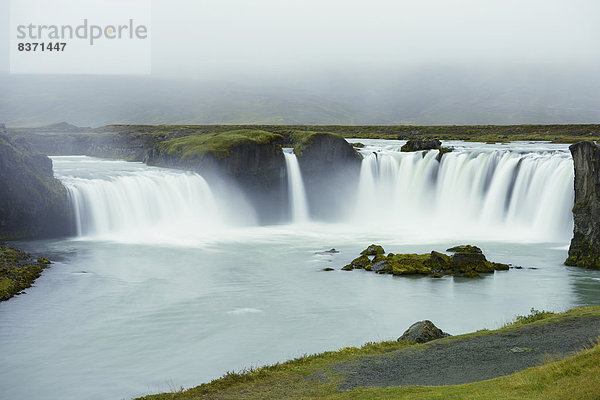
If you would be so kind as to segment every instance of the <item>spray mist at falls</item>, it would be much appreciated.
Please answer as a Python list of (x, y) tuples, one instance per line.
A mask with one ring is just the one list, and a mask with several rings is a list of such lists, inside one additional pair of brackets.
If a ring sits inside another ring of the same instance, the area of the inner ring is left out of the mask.
[(569, 151), (535, 151), (459, 148), (445, 155), (438, 161), (438, 151), (403, 153), (398, 147), (375, 151), (371, 148), (365, 148), (354, 214), (355, 221), (368, 226), (383, 228), (388, 227), (412, 231), (415, 235), (422, 231), (430, 232), (449, 237), (464, 236), (476, 238), (496, 238), (541, 241), (567, 241), (572, 234), (573, 166)]

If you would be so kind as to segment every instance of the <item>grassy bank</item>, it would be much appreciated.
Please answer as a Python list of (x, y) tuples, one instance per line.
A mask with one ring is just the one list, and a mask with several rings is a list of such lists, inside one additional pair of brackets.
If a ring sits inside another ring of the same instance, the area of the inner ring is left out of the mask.
[[(337, 389), (344, 378), (333, 366), (352, 361), (362, 356), (388, 353), (411, 346), (424, 349), (426, 345), (416, 345), (393, 341), (365, 345), (361, 348), (345, 348), (338, 351), (303, 357), (284, 363), (239, 373), (229, 373), (221, 378), (189, 390), (148, 396), (141, 398), (145, 400), (240, 399), (311, 399), (315, 398), (330, 399), (512, 399), (534, 398), (555, 399), (597, 399), (600, 395), (600, 346), (583, 349), (577, 354), (560, 360), (554, 360), (548, 357), (546, 364), (524, 370), (508, 376), (467, 384), (448, 386), (411, 386), (382, 388), (378, 387), (359, 388), (347, 392)], [(518, 333), (519, 329), (536, 325), (550, 327), (555, 324), (579, 318), (600, 317), (600, 305), (574, 309), (562, 314), (534, 311), (528, 316), (518, 317), (515, 322), (497, 330), (487, 330), (438, 340), (447, 342), (458, 341), (479, 336), (511, 332)]]
[[(442, 140), (458, 140), (488, 142), (532, 141), (550, 141), (558, 143), (573, 143), (586, 140), (600, 140), (600, 124), (570, 124), (568, 125), (522, 125), (422, 126), (401, 125), (391, 126), (387, 125), (377, 126), (313, 125), (109, 125), (93, 129), (81, 129), (78, 133), (74, 129), (63, 131), (72, 134), (98, 134), (131, 135), (136, 136), (154, 135), (161, 139), (182, 137), (190, 135), (212, 134), (236, 130), (258, 130), (283, 135), (287, 137), (294, 135), (299, 137), (306, 136), (321, 132), (329, 132), (348, 138), (395, 139), (406, 139), (414, 137), (435, 138)], [(23, 134), (58, 134), (57, 129), (42, 128), (15, 128), (9, 130), (17, 136)], [(303, 131), (308, 135), (300, 135)]]
[(18, 294), (25, 289), (30, 287), (33, 283), (41, 274), (43, 269), (47, 267), (51, 263), (48, 259), (41, 257), (34, 261), (29, 254), (5, 245), (0, 245), (0, 301), (7, 300)]

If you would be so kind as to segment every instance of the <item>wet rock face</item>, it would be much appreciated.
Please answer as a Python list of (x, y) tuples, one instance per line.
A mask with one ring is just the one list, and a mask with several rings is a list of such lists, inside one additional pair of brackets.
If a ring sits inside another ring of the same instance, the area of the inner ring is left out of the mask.
[(420, 151), (439, 150), (439, 153), (436, 159), (440, 162), (444, 154), (454, 151), (452, 147), (442, 147), (441, 141), (434, 139), (426, 139), (418, 138), (409, 140), (406, 144), (401, 147), (401, 152), (415, 152)]
[(441, 147), (441, 142), (436, 139), (410, 139), (406, 144), (401, 147), (401, 151), (406, 152), (429, 150), (437, 149)]
[(399, 341), (405, 341), (415, 343), (424, 343), (441, 338), (450, 336), (448, 333), (444, 332), (433, 324), (430, 320), (424, 320), (415, 323), (408, 328), (398, 340)]
[(582, 142), (569, 146), (573, 157), (575, 172), (575, 197), (573, 210), (574, 224), (574, 233), (569, 250), (569, 256), (565, 262), (566, 265), (595, 269), (600, 269), (600, 147), (592, 142)]
[(48, 237), (67, 235), (72, 233), (72, 215), (66, 189), (53, 175), (51, 160), (45, 155), (32, 152), (25, 142), (19, 143), (13, 142), (5, 133), (5, 129), (1, 125), (0, 130), (0, 239), (10, 239)]
[(319, 132), (308, 136), (299, 143), (294, 144), (295, 151), (302, 174), (312, 215), (323, 220), (335, 220), (343, 214), (343, 207), (339, 207), (353, 195), (356, 183), (360, 174), (361, 156), (343, 137), (333, 134)]

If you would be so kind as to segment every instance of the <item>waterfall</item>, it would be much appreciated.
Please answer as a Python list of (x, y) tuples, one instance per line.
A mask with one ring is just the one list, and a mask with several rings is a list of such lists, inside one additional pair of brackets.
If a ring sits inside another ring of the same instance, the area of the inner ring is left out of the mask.
[(395, 227), (417, 233), (424, 231), (443, 233), (448, 237), (459, 236), (538, 240), (559, 241), (568, 240), (572, 232), (573, 176), (572, 160), (568, 151), (536, 151), (526, 152), (506, 150), (458, 149), (443, 156), (440, 163), (437, 159), (438, 151), (407, 153), (379, 148), (377, 152), (364, 149), (354, 219), (362, 224), (374, 227)]
[(140, 163), (133, 163), (92, 159), (87, 157), (54, 157), (54, 165), (59, 172), (57, 176), (67, 188), (74, 210), (78, 236), (115, 238), (116, 237), (144, 238), (161, 236), (186, 237), (210, 236), (223, 227), (237, 223), (253, 223), (253, 213), (240, 205), (237, 213), (227, 206), (227, 199), (219, 199), (204, 178), (198, 174), (146, 166)]
[(302, 176), (296, 155), (292, 152), (284, 151), (287, 172), (288, 192), (289, 201), (292, 217), (292, 221), (295, 223), (301, 223), (309, 220), (309, 214), (307, 201)]
[[(343, 213), (337, 225), (346, 231), (354, 229), (363, 234), (379, 233), (403, 240), (502, 240), (528, 242), (566, 242), (572, 235), (573, 177), (573, 163), (567, 148), (554, 145), (491, 146), (459, 143), (456, 149), (438, 160), (438, 151), (400, 153), (399, 145), (372, 141), (362, 149), (363, 159), (355, 196), (349, 195), (339, 206)], [(132, 236), (142, 241), (157, 238), (156, 242), (215, 239), (220, 231), (224, 238), (231, 239), (235, 231), (229, 228), (257, 224), (256, 213), (240, 191), (231, 192), (233, 184), (210, 186), (199, 174), (147, 166), (143, 164), (72, 156), (53, 158), (56, 172), (69, 191), (74, 210), (79, 236), (126, 240)], [(293, 224), (310, 221), (307, 198), (297, 158), (289, 148), (284, 153), (287, 168), (288, 202)], [(320, 207), (318, 200), (312, 207)]]

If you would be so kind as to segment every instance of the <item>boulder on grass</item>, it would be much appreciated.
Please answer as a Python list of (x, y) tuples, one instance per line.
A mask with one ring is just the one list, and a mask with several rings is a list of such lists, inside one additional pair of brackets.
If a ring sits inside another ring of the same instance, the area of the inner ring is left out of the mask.
[(431, 321), (427, 320), (423, 320), (415, 323), (408, 328), (398, 340), (399, 341), (405, 341), (415, 343), (423, 343), (442, 338), (450, 336), (449, 334), (436, 327)]

